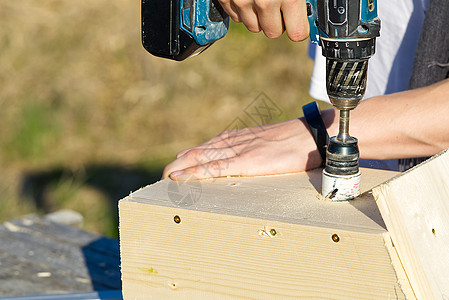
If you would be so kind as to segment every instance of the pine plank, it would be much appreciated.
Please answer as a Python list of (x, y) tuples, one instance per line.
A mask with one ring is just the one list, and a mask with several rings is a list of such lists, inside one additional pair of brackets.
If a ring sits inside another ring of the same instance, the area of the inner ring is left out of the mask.
[[(278, 299), (318, 298), (335, 299), (405, 299), (408, 281), (398, 283), (399, 279), (405, 277), (403, 271), (397, 275), (392, 265), (392, 245), (386, 245), (386, 229), (372, 195), (367, 191), (357, 200), (349, 202), (327, 202), (317, 197), (321, 180), (320, 169), (306, 173), (248, 178), (224, 178), (197, 182), (178, 186), (170, 180), (164, 180), (133, 193), (119, 202), (123, 294), (125, 299)], [(362, 174), (362, 190), (369, 191), (374, 186), (394, 176), (393, 172), (363, 169)], [(198, 195), (187, 201), (175, 196), (173, 192), (183, 190)], [(180, 223), (173, 222), (176, 215), (180, 217)], [(333, 240), (333, 236), (338, 234), (338, 243)]]
[(449, 299), (449, 150), (445, 150), (427, 161), (381, 185), (373, 190), (379, 208), (408, 277), (411, 285), (418, 299)]

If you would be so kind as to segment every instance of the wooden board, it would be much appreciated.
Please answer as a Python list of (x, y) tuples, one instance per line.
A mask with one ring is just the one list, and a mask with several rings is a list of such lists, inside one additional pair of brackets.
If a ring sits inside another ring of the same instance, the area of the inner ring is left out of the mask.
[(418, 299), (449, 299), (449, 149), (378, 187), (373, 190), (376, 200), (413, 289)]
[[(396, 275), (390, 255), (395, 255), (394, 246), (385, 244), (389, 238), (377, 207), (370, 193), (365, 193), (357, 200), (349, 202), (327, 202), (317, 198), (321, 180), (321, 170), (315, 170), (307, 173), (249, 178), (227, 178), (178, 184), (169, 180), (164, 180), (133, 193), (119, 203), (123, 294), (126, 299), (208, 299), (248, 298), (257, 299), (302, 298), (307, 299), (317, 297), (332, 299), (406, 299), (398, 280), (405, 278), (402, 268)], [(392, 172), (363, 169), (362, 174), (362, 190), (366, 191), (393, 176)], [(403, 281), (403, 291), (409, 291), (408, 281)]]
[(121, 292), (121, 290), (113, 290), (109, 291), (97, 291), (78, 293), (57, 294), (47, 295), (41, 295), (18, 297), (12, 297), (0, 298), (2, 300), (119, 300), (123, 299)]
[(54, 294), (121, 289), (120, 271), (119, 266), (120, 262), (118, 241), (95, 234), (73, 227), (53, 222), (35, 215), (31, 215), (6, 222), (0, 225), (0, 297), (24, 296), (42, 294)]

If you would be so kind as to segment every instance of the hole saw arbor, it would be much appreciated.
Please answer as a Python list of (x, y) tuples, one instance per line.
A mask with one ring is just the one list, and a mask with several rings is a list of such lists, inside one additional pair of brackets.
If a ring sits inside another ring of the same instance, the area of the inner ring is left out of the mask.
[[(401, 209), (395, 203), (396, 193), (403, 193), (413, 203), (406, 187), (407, 177), (421, 171), (416, 169), (382, 185), (375, 193), (378, 201), (383, 202), (380, 212), (370, 189), (392, 177), (397, 173), (362, 168), (362, 191), (366, 191), (359, 199), (348, 202), (328, 202), (317, 197), (321, 182), (321, 170), (289, 175), (246, 178), (225, 178), (181, 184), (164, 180), (135, 192), (120, 202), (120, 229), (123, 294), (126, 299), (296, 299), (300, 298), (345, 299), (414, 299), (416, 294), (419, 299), (444, 299), (444, 290), (438, 294), (432, 287), (438, 287), (447, 275), (441, 269), (449, 270), (448, 263), (438, 259), (447, 259), (449, 240), (446, 246), (442, 245), (447, 240), (447, 220), (430, 224), (424, 237), (438, 239), (439, 256), (422, 264), (420, 254), (415, 255), (414, 247), (423, 248), (418, 244), (426, 242), (418, 238), (411, 247), (396, 244), (403, 238), (408, 239), (403, 218), (410, 227), (411, 216), (395, 213)], [(428, 267), (438, 261), (438, 277), (443, 279), (433, 285), (434, 279)], [(420, 292), (419, 281), (425, 277), (432, 288)], [(387, 231), (381, 212), (390, 219), (385, 218), (387, 225), (402, 229)], [(417, 282), (412, 282), (409, 272), (418, 272)], [(413, 184), (426, 185), (426, 175)], [(403, 189), (398, 192), (394, 188), (399, 180)], [(443, 168), (439, 160), (434, 164)], [(434, 185), (430, 189), (441, 190)], [(390, 232), (396, 239), (391, 240)], [(448, 184), (440, 180), (440, 184)]]

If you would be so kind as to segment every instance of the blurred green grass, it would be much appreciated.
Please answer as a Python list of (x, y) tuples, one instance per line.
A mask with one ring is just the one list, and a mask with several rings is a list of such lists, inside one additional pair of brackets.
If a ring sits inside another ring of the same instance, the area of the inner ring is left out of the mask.
[(301, 105), (311, 100), (308, 94), (308, 86), (313, 62), (307, 58), (307, 42), (293, 43), (284, 36), (275, 40), (269, 40), (262, 34), (250, 34), (243, 25), (232, 23), (229, 34), (202, 54), (182, 62), (169, 61), (150, 56), (140, 44), (140, 5), (138, 1), (81, 0), (76, 2), (56, 0), (17, 0), (0, 2), (0, 105), (0, 168), (2, 176), (0, 183), (0, 222), (31, 212), (44, 213), (69, 207), (82, 213), (85, 219), (85, 229), (116, 237), (116, 201), (134, 189), (157, 180), (165, 164), (171, 161), (179, 150), (199, 144), (227, 128), (262, 91), (284, 112), (272, 121), (278, 121), (301, 116)]

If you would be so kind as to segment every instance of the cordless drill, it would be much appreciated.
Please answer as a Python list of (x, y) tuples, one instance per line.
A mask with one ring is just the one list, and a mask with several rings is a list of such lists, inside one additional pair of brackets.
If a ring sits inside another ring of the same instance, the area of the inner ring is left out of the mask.
[[(349, 112), (357, 106), (365, 93), (368, 59), (375, 53), (375, 38), (379, 36), (380, 21), (377, 16), (377, 0), (306, 0), (307, 12), (310, 28), (310, 37), (312, 41), (321, 45), (323, 54), (326, 58), (326, 80), (327, 92), (331, 102), (340, 112), (339, 134), (331, 138), (326, 153), (326, 162), (323, 174), (322, 195), (333, 200), (350, 200), (360, 193), (359, 153), (356, 138), (349, 136)], [(229, 25), (229, 19), (217, 0), (142, 0), (142, 40), (144, 48), (154, 55), (169, 59), (180, 60), (201, 53), (217, 40), (225, 36)]]

